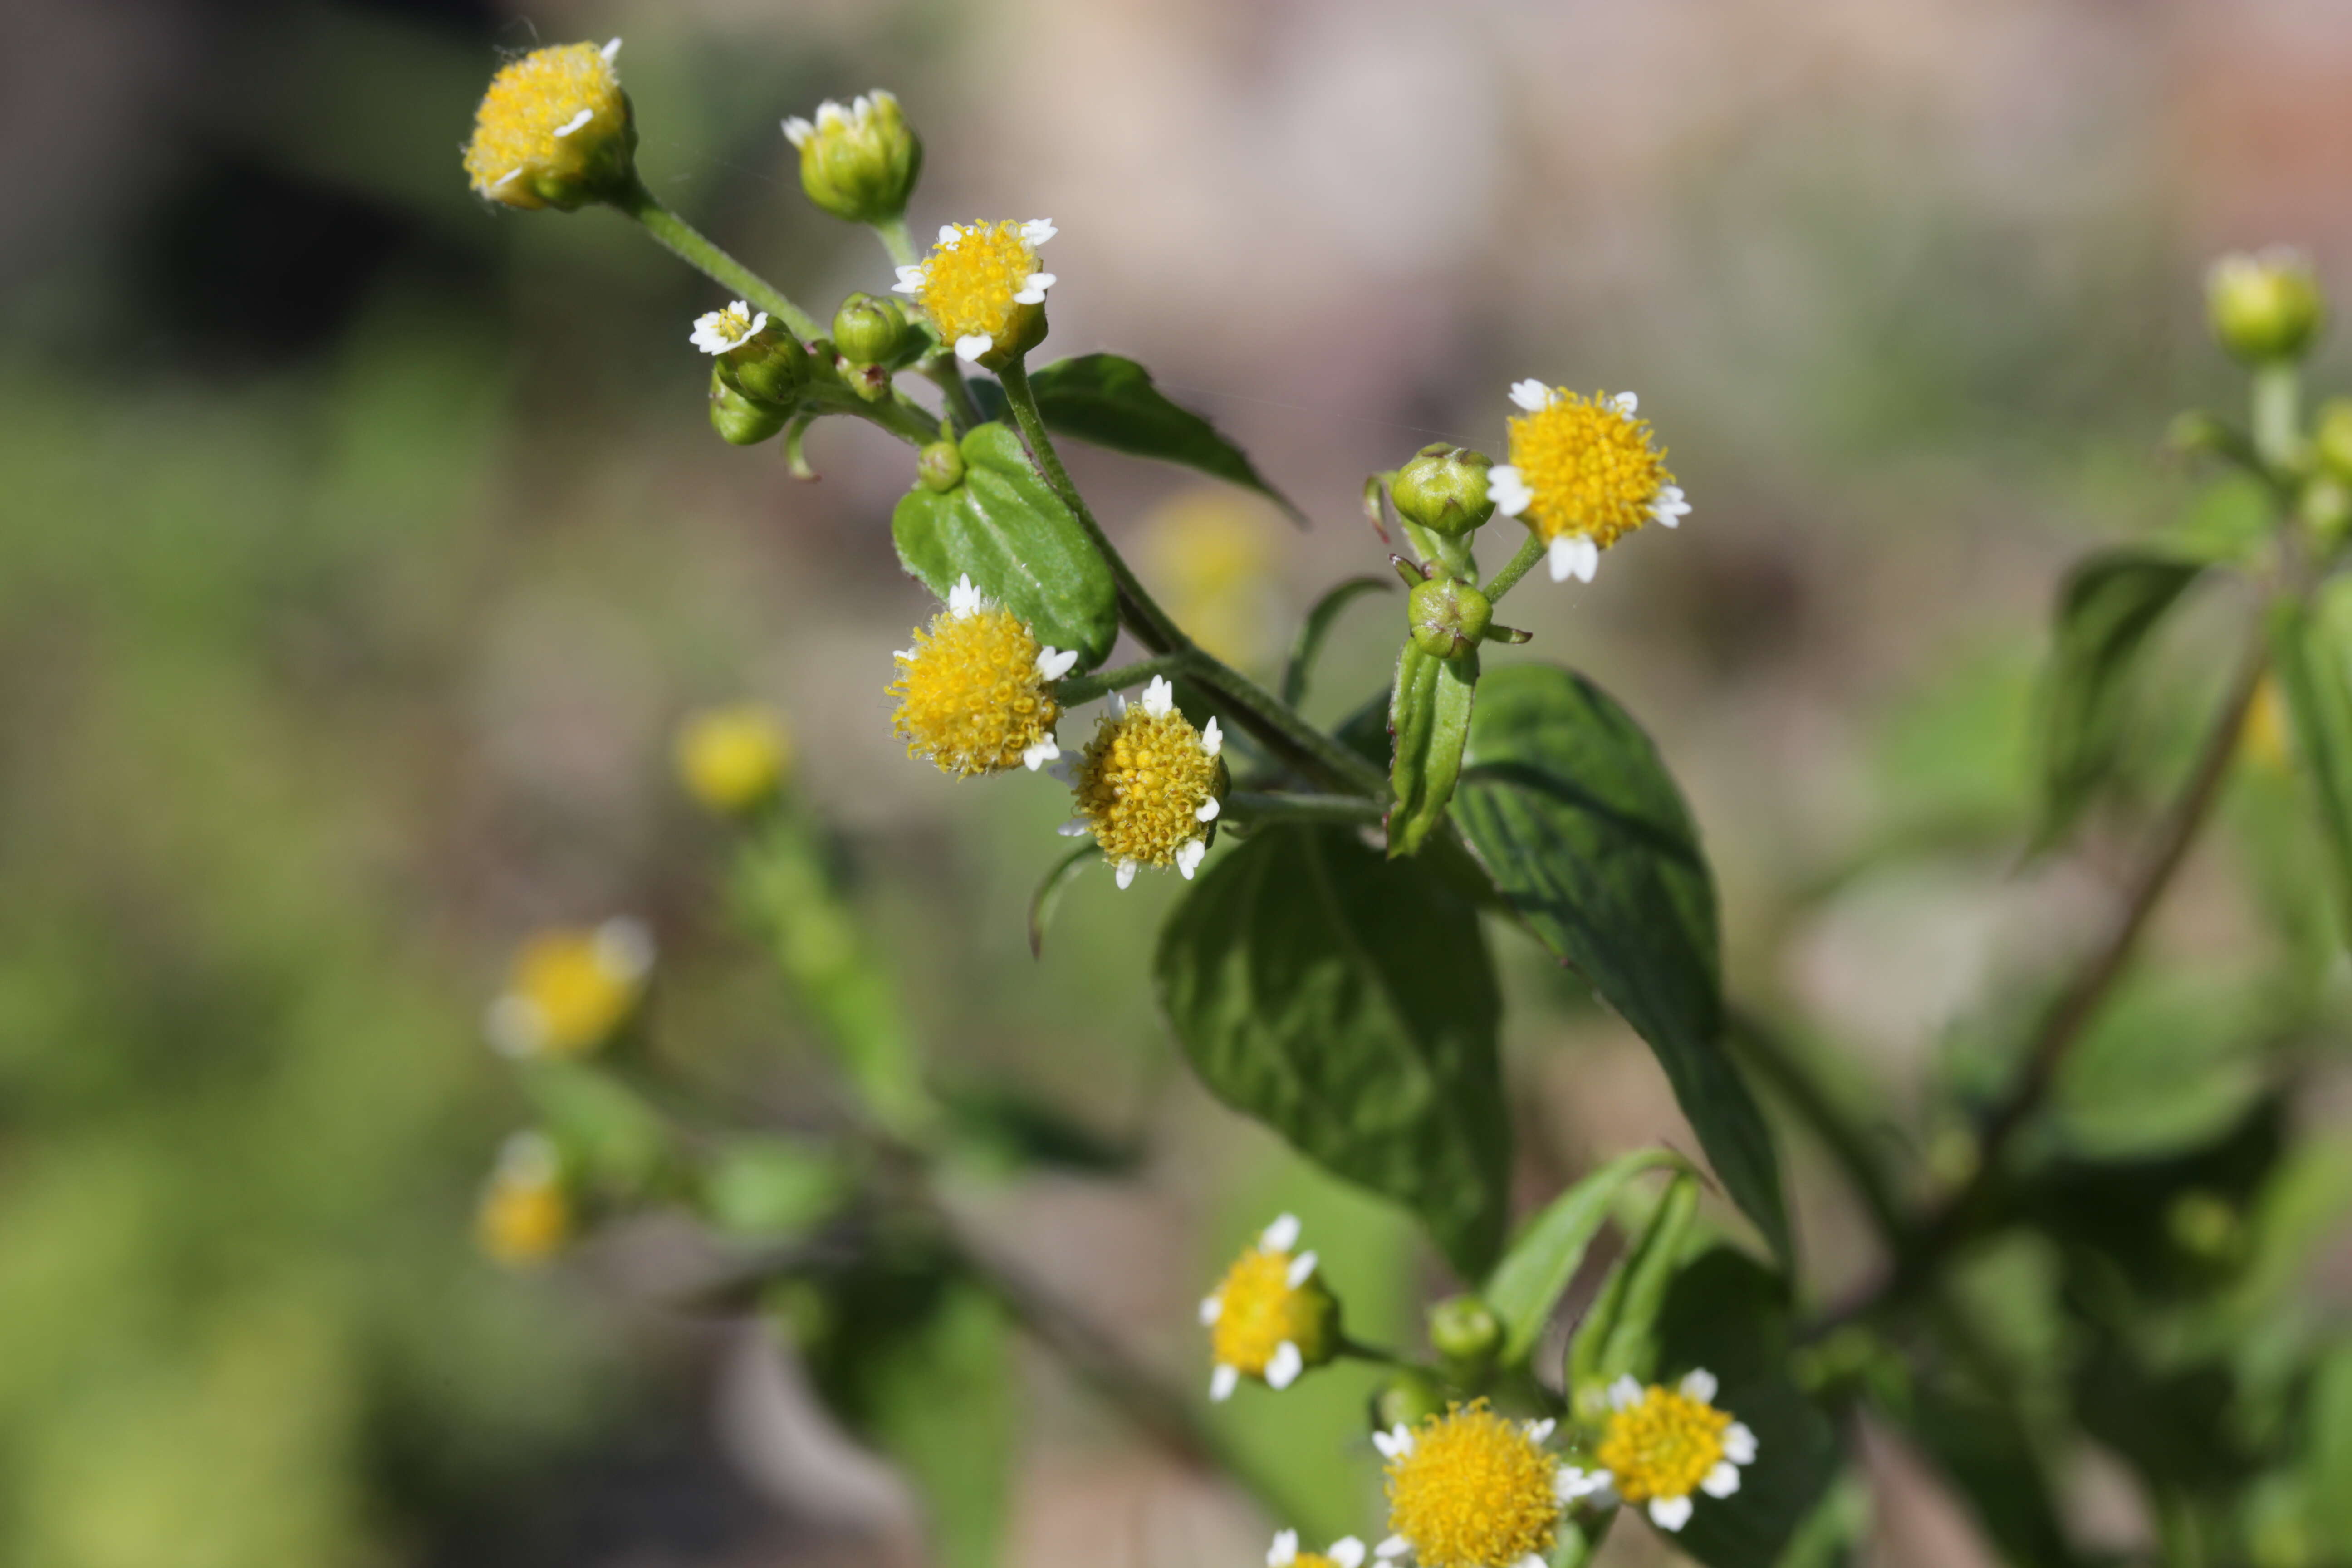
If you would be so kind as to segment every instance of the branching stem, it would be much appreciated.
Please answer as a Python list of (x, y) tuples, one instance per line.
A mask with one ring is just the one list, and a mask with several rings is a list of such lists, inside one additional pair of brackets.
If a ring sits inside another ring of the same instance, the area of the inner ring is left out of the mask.
[(818, 324), (782, 292), (728, 254), (655, 197), (640, 179), (633, 179), (628, 188), (611, 204), (620, 212), (640, 224), (655, 239), (688, 263), (784, 323), (803, 343), (821, 335)]

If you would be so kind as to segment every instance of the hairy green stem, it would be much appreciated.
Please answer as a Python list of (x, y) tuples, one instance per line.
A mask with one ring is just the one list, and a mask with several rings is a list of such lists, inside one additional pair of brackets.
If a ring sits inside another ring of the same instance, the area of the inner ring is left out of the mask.
[(902, 214), (897, 216), (878, 221), (870, 226), (896, 266), (909, 266), (915, 264), (916, 255), (905, 217)]
[(921, 373), (940, 388), (951, 419), (959, 431), (967, 431), (983, 422), (982, 413), (963, 375), (958, 360), (951, 352), (927, 354), (918, 366)]
[(658, 242), (690, 265), (783, 322), (803, 342), (821, 335), (818, 323), (781, 291), (732, 258), (656, 198), (639, 179), (632, 178), (629, 187), (612, 202), (615, 209), (637, 222)]
[(2251, 389), (2251, 432), (2256, 456), (2273, 480), (2289, 480), (2300, 458), (2300, 373), (2293, 363), (2271, 363), (2257, 366), (2252, 373)]
[(1497, 604), (1544, 555), (1548, 547), (1541, 536), (1531, 531), (1514, 556), (1481, 591), (1490, 604)]
[(998, 372), (1011, 409), (1042, 475), (1076, 518), (1109, 568), (1118, 589), (1122, 618), (1129, 630), (1151, 653), (1181, 658), (1182, 673), (1228, 707), (1234, 722), (1307, 773), (1328, 783), (1375, 795), (1386, 788), (1385, 774), (1306, 721), (1248, 678), (1197, 647), (1151, 597), (1110, 541), (1068, 476), (1038, 407), (1024, 363), (1017, 356)]
[(1140, 685), (1158, 676), (1172, 676), (1182, 672), (1186, 666), (1185, 656), (1180, 654), (1159, 657), (1094, 673), (1071, 677), (1054, 684), (1054, 697), (1066, 710), (1114, 691)]
[(1229, 793), (1223, 800), (1223, 816), (1244, 827), (1269, 822), (1290, 821), (1351, 824), (1379, 821), (1385, 811), (1381, 803), (1359, 795), (1277, 794), (1239, 791)]

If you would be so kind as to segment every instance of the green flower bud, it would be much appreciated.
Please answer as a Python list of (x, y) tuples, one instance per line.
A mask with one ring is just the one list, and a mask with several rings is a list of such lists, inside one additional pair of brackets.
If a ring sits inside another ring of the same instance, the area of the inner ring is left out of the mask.
[(719, 363), (736, 387), (751, 399), (788, 412), (797, 404), (809, 375), (809, 353), (793, 338), (772, 326), (719, 357)]
[(810, 199), (824, 210), (849, 222), (877, 224), (900, 218), (919, 174), (923, 153), (919, 141), (906, 124), (894, 95), (877, 89), (856, 98), (847, 109), (829, 100), (819, 107), (814, 122), (795, 117), (783, 121), (784, 134), (800, 153), (802, 184)]
[(1427, 1417), (1443, 1414), (1448, 1406), (1444, 1392), (1427, 1374), (1407, 1371), (1376, 1389), (1368, 1413), (1373, 1429), (1385, 1432), (1401, 1426), (1412, 1429)]
[(1484, 1371), (1502, 1343), (1504, 1327), (1491, 1309), (1476, 1295), (1462, 1294), (1439, 1301), (1428, 1310), (1428, 1332), (1431, 1344), (1449, 1362)]
[(2317, 413), (2314, 436), (2314, 450), (2323, 471), (2341, 481), (2352, 485), (2352, 399), (2336, 397), (2323, 404)]
[(1474, 450), (1439, 443), (1425, 447), (1397, 473), (1391, 484), (1391, 497), (1402, 518), (1440, 534), (1457, 535), (1473, 531), (1492, 517), (1494, 503), (1487, 494), (1491, 458)]
[(1491, 626), (1492, 604), (1475, 585), (1441, 574), (1412, 586), (1408, 600), (1408, 616), (1412, 639), (1423, 652), (1439, 658), (1455, 658), (1474, 649)]
[(942, 440), (925, 446), (918, 455), (918, 476), (919, 483), (932, 491), (943, 493), (953, 489), (963, 481), (965, 467), (958, 444), (950, 440)]
[(909, 344), (908, 322), (903, 309), (895, 300), (861, 293), (850, 294), (837, 310), (832, 322), (833, 339), (838, 353), (852, 364), (898, 366)]
[(2208, 277), (2208, 307), (2214, 331), (2226, 350), (2242, 362), (2256, 363), (2294, 360), (2306, 353), (2325, 321), (2326, 302), (2306, 258), (2292, 249), (2275, 248), (2256, 256), (2231, 254), (2215, 263)]
[(710, 418), (713, 428), (729, 443), (743, 447), (759, 444), (780, 433), (790, 415), (787, 409), (752, 399), (730, 384), (723, 367), (714, 364), (710, 385)]

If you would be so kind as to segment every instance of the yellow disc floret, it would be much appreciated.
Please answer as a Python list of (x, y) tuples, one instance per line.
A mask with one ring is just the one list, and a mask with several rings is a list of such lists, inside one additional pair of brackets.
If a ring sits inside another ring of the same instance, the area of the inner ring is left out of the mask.
[(1688, 1498), (1727, 1458), (1726, 1434), (1733, 1416), (1690, 1394), (1653, 1384), (1612, 1412), (1595, 1459), (1612, 1476), (1616, 1490), (1630, 1504), (1657, 1499)]
[(1044, 335), (1043, 302), (1055, 278), (1039, 269), (1036, 248), (1055, 232), (1049, 220), (972, 224), (943, 226), (939, 242), (920, 265), (900, 268), (899, 290), (911, 293), (942, 339), (964, 358), (995, 365), (1034, 346)]
[(1507, 1568), (1552, 1547), (1561, 1507), (1555, 1486), (1559, 1465), (1525, 1426), (1495, 1415), (1483, 1400), (1426, 1418), (1391, 1458), (1386, 1468), (1391, 1530), (1411, 1545), (1419, 1568)]
[(709, 810), (722, 814), (739, 814), (753, 810), (775, 797), (790, 762), (790, 742), (782, 724), (772, 711), (759, 705), (707, 710), (691, 717), (679, 732), (676, 755), (680, 776), (693, 797)]
[(611, 59), (619, 40), (602, 48), (586, 43), (543, 47), (512, 61), (497, 73), (478, 110), (474, 132), (463, 157), (472, 188), (480, 195), (520, 208), (573, 207), (587, 199), (614, 192), (629, 167), (635, 142), (629, 107)]
[(569, 1241), (573, 1230), (573, 1210), (562, 1181), (560, 1163), (551, 1143), (541, 1134), (528, 1132), (516, 1134), (506, 1145), (484, 1191), (476, 1221), (477, 1245), (492, 1260), (515, 1268), (535, 1264), (553, 1256)]
[(1051, 693), (1050, 681), (1067, 670), (1074, 656), (1042, 647), (1031, 631), (1012, 612), (982, 603), (965, 580), (927, 630), (916, 632), (914, 648), (898, 654), (898, 677), (887, 690), (898, 702), (893, 724), (912, 754), (928, 756), (943, 772), (961, 777), (1039, 765), (1060, 755), (1052, 736), (1061, 710)]
[(1528, 497), (1523, 507), (1513, 509), (1540, 536), (1548, 540), (1580, 534), (1603, 550), (1652, 518), (1675, 481), (1664, 464), (1665, 452), (1653, 446), (1650, 423), (1635, 417), (1623, 400), (1595, 393), (1590, 399), (1560, 390), (1554, 393), (1549, 405), (1510, 421), (1510, 464)]
[(492, 1006), (488, 1023), (492, 1042), (510, 1056), (580, 1056), (601, 1047), (626, 1023), (639, 1004), (652, 963), (651, 943), (641, 925), (617, 919), (592, 930), (551, 930), (532, 938), (517, 955), (508, 989)]
[(1207, 825), (1217, 816), (1223, 785), (1222, 737), (1215, 719), (1202, 731), (1174, 706), (1172, 687), (1156, 677), (1140, 700), (1114, 716), (1104, 716), (1078, 766), (1076, 777), (1076, 807), (1107, 858), (1121, 867), (1122, 887), (1135, 865), (1178, 866), (1189, 879), (1206, 848)]

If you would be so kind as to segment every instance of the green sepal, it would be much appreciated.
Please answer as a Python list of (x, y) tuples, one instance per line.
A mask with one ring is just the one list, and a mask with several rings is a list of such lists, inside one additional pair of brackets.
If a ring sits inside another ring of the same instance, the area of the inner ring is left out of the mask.
[(1393, 741), (1390, 776), (1393, 801), (1386, 819), (1388, 852), (1392, 857), (1413, 854), (1444, 819), (1458, 777), (1469, 730), (1480, 663), (1475, 649), (1451, 658), (1436, 658), (1410, 641), (1402, 648), (1391, 697), (1389, 725)]
[(982, 594), (1023, 619), (1041, 645), (1079, 653), (1078, 669), (1093, 668), (1108, 654), (1118, 633), (1117, 590), (1108, 567), (1076, 520), (1035, 469), (1012, 428), (993, 423), (975, 426), (959, 443), (966, 471), (962, 484), (941, 493), (919, 486), (900, 500), (893, 514), (893, 538), (904, 566), (942, 599), (967, 574)]

